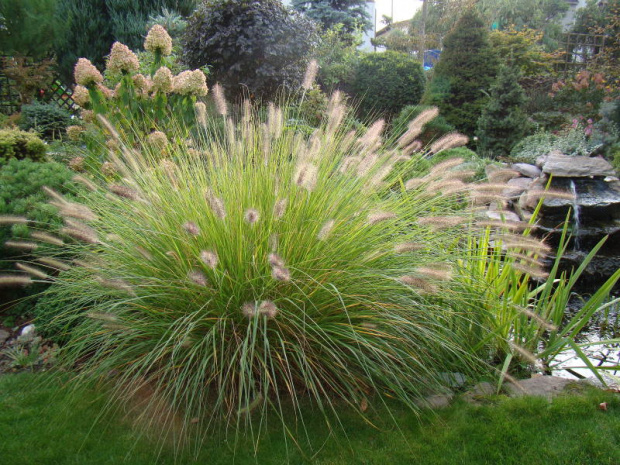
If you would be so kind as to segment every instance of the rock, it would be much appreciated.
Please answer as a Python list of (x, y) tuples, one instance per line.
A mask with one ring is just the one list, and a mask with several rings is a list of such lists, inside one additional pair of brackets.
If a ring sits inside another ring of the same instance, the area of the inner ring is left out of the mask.
[(593, 176), (600, 177), (615, 176), (615, 170), (609, 162), (600, 157), (567, 156), (555, 151), (549, 154), (542, 167), (542, 171), (555, 177), (568, 177), (572, 178)]
[(569, 379), (552, 376), (536, 376), (529, 379), (521, 380), (511, 383), (506, 383), (505, 386), (507, 392), (510, 397), (521, 397), (526, 395), (531, 396), (539, 396), (547, 398), (549, 400), (560, 393), (570, 384), (575, 382)]
[(524, 176), (532, 179), (537, 178), (542, 174), (542, 170), (537, 166), (525, 163), (514, 163), (511, 168), (519, 173)]
[(480, 382), (474, 386), (462, 396), (465, 401), (472, 404), (478, 404), (482, 397), (492, 395), (496, 393), (496, 387), (492, 384), (488, 382)]
[(0, 344), (4, 344), (8, 339), (10, 336), (10, 335), (7, 331), (3, 330), (0, 330)]
[(465, 385), (466, 381), (466, 377), (464, 374), (457, 372), (443, 372), (439, 374), (439, 375), (442, 380), (446, 383), (446, 385), (452, 388), (459, 388)]
[(488, 218), (492, 220), (517, 222), (521, 221), (520, 217), (516, 213), (509, 211), (501, 210), (503, 211), (486, 211), (485, 213)]
[(30, 336), (34, 337), (35, 331), (35, 325), (33, 324), (32, 324), (25, 326), (22, 330), (19, 336), (26, 337)]
[(517, 199), (525, 191), (529, 188), (533, 181), (531, 178), (525, 177), (520, 177), (511, 179), (507, 183), (507, 188), (501, 193), (506, 197), (510, 199)]
[(543, 166), (547, 159), (548, 155), (538, 156), (535, 162), (535, 166), (542, 169)]

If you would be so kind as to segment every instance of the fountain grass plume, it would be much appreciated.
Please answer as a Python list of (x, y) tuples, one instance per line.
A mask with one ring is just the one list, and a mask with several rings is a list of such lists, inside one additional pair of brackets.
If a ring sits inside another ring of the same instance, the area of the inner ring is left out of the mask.
[[(119, 401), (146, 384), (183, 421), (183, 436), (196, 421), (205, 429), (223, 424), (259, 437), (261, 428), (251, 418), (282, 417), (285, 403), (301, 415), (300, 404), (310, 398), (327, 417), (347, 407), (361, 412), (360, 405), (395, 398), (417, 411), (416, 399), (443, 386), (445, 371), (475, 372), (483, 365), (470, 354), (467, 335), (472, 321), (456, 302), (463, 298), (452, 285), (451, 270), (460, 257), (459, 232), (470, 215), (462, 193), (439, 195), (435, 192), (405, 190), (402, 179), (422, 157), (404, 158), (380, 145), (380, 123), (368, 136), (350, 137), (341, 124), (344, 108), (337, 95), (331, 100), (329, 119), (307, 140), (283, 125), (289, 119), (274, 108), (268, 130), (260, 116), (246, 110), (240, 122), (224, 112), (226, 131), (201, 127), (190, 145), (169, 126), (166, 166), (152, 143), (120, 151), (114, 162), (123, 177), (122, 186), (131, 186), (131, 196), (115, 182), (84, 194), (86, 224), (69, 219), (62, 232), (79, 264), (55, 277), (50, 292), (68, 305), (65, 314), (57, 316), (73, 328), (59, 358), (68, 367), (80, 367), (75, 380), (85, 383), (113, 377)], [(359, 150), (358, 139), (371, 142), (376, 159), (361, 172), (341, 169)], [(389, 166), (389, 178), (401, 180), (396, 191), (372, 181)], [(114, 324), (88, 314), (113, 316)], [(188, 145), (205, 156), (189, 155)]]

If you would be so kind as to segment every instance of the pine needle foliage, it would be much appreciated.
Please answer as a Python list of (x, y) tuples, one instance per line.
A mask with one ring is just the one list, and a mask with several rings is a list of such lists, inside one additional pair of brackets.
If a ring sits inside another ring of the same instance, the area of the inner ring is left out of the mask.
[[(362, 413), (368, 406), (394, 397), (415, 411), (419, 397), (444, 388), (447, 372), (470, 373), (482, 367), (470, 354), (466, 339), (476, 317), (456, 309), (461, 296), (451, 285), (451, 270), (459, 255), (459, 236), (468, 218), (467, 185), (459, 180), (459, 160), (447, 160), (419, 179), (410, 179), (396, 192), (388, 190), (421, 156), (405, 156), (408, 149), (382, 148), (382, 120), (361, 134), (343, 132), (346, 110), (338, 93), (331, 99), (325, 123), (308, 138), (285, 127), (286, 115), (271, 105), (260, 119), (247, 102), (236, 120), (223, 103), (227, 116), (209, 115), (207, 121), (224, 120), (225, 131), (212, 133), (209, 124), (192, 143), (171, 137), (165, 151), (149, 145), (125, 148), (114, 161), (120, 178), (85, 195), (83, 203), (60, 204), (67, 225), (63, 234), (79, 258), (71, 269), (60, 274), (50, 291), (58, 302), (66, 302), (66, 311), (56, 319), (73, 328), (60, 358), (66, 366), (79, 369), (75, 380), (84, 383), (112, 380), (120, 402), (149, 391), (136, 416), (163, 429), (176, 429), (180, 437), (224, 424), (258, 439), (268, 415), (283, 419), (283, 405), (299, 413), (298, 428), (305, 429), (300, 403), (311, 400), (327, 418), (345, 407)], [(421, 129), (413, 122), (407, 136)], [(288, 431), (287, 437), (295, 438), (300, 431)]]

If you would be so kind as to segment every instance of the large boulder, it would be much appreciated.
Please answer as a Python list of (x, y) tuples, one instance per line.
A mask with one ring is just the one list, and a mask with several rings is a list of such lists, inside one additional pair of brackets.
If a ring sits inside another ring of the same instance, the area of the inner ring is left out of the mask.
[(615, 171), (612, 165), (604, 159), (600, 157), (566, 156), (557, 151), (553, 151), (545, 159), (542, 169), (543, 172), (554, 177), (576, 178), (583, 177), (600, 177), (615, 176)]

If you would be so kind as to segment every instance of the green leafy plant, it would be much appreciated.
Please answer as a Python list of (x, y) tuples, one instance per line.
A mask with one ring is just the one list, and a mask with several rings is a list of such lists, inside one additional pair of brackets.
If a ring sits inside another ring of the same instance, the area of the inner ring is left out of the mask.
[(369, 115), (373, 111), (395, 115), (406, 105), (413, 105), (418, 104), (424, 91), (425, 78), (421, 64), (407, 54), (391, 51), (380, 53), (369, 53), (361, 59), (356, 70), (356, 76), (352, 87), (357, 97), (361, 99), (360, 110)]
[(604, 239), (591, 250), (576, 270), (569, 274), (559, 272), (560, 263), (567, 246), (567, 222), (564, 227), (554, 262), (549, 272), (545, 272), (539, 261), (551, 248), (530, 236), (538, 210), (519, 238), (503, 236), (501, 230), (488, 229), (484, 236), (470, 236), (470, 255), (463, 261), (457, 276), (477, 298), (471, 305), (484, 307), (486, 311), (477, 313), (490, 317), (480, 324), (489, 328), (488, 338), (482, 337), (480, 349), (491, 353), (498, 363), (504, 376), (520, 367), (534, 368), (538, 364), (547, 373), (555, 366), (554, 361), (559, 354), (568, 349), (574, 350), (588, 368), (602, 381), (601, 375), (582, 351), (577, 340), (579, 333), (590, 320), (595, 312), (605, 307), (605, 301), (620, 278), (620, 269), (615, 273), (589, 298), (575, 315), (567, 317), (566, 310), (575, 285), (583, 272), (604, 243)]
[[(80, 255), (77, 264), (59, 275), (48, 291), (52, 299), (66, 303), (65, 311), (54, 320), (70, 330), (62, 358), (66, 366), (81, 366), (76, 379), (86, 384), (113, 373), (117, 399), (122, 400), (145, 387), (152, 392), (140, 414), (148, 419), (150, 405), (165, 426), (197, 424), (206, 428), (224, 423), (257, 439), (269, 414), (283, 420), (284, 404), (300, 414), (301, 401), (310, 400), (327, 417), (345, 407), (363, 413), (371, 395), (379, 403), (392, 396), (415, 411), (419, 396), (444, 388), (447, 372), (475, 373), (485, 365), (471, 356), (466, 335), (472, 320), (455, 303), (463, 296), (453, 288), (449, 273), (460, 253), (457, 233), (469, 219), (462, 197), (471, 190), (460, 179), (469, 175), (451, 170), (463, 161), (449, 160), (417, 179), (401, 177), (421, 157), (408, 146), (425, 121), (415, 120), (397, 148), (381, 148), (382, 120), (357, 136), (342, 125), (347, 111), (337, 93), (330, 101), (326, 119), (309, 139), (283, 126), (288, 117), (274, 106), (268, 107), (265, 119), (256, 118), (247, 102), (238, 122), (221, 110), (226, 131), (214, 138), (208, 126), (188, 149), (183, 138), (167, 145), (167, 159), (152, 144), (135, 145), (113, 160), (122, 180), (110, 180), (106, 189), (95, 188), (80, 203), (68, 202), (60, 211), (69, 225), (60, 233), (71, 242), (71, 252)], [(448, 147), (463, 139), (452, 134), (435, 147)], [(397, 193), (386, 188), (391, 178), (402, 179)]]
[(566, 155), (579, 156), (588, 156), (601, 146), (599, 142), (589, 140), (585, 128), (576, 123), (575, 126), (567, 128), (558, 133), (554, 133), (547, 131), (538, 132), (525, 138), (514, 146), (511, 152), (511, 159), (528, 163), (534, 163), (539, 156), (547, 155), (550, 151), (557, 150)]
[(28, 159), (36, 161), (41, 161), (45, 158), (46, 148), (45, 143), (38, 137), (35, 134), (23, 131), (10, 129), (0, 130), (0, 166), (8, 161), (12, 159)]
[(43, 104), (35, 101), (32, 105), (22, 105), (21, 112), (20, 129), (27, 131), (33, 129), (43, 138), (47, 140), (62, 139), (65, 135), (66, 128), (72, 123), (72, 115), (67, 111), (61, 108), (56, 104), (52, 103), (48, 104)]

